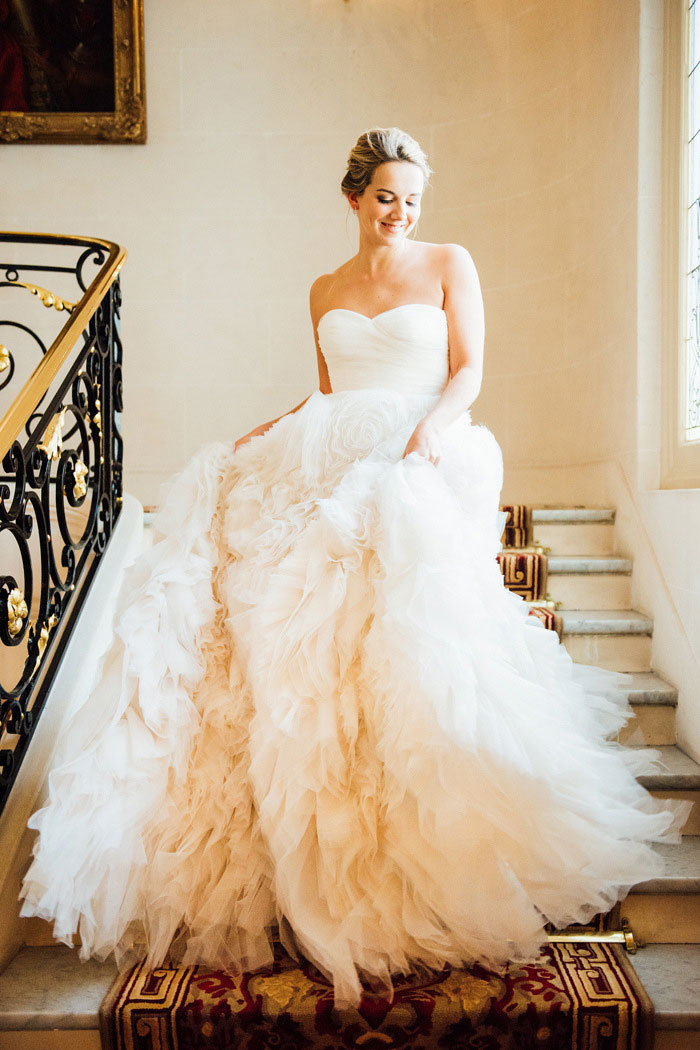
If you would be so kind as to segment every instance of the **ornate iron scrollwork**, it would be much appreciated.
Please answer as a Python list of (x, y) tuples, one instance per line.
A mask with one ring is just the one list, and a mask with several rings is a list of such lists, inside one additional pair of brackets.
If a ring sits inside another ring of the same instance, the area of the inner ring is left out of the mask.
[[(0, 809), (10, 791), (75, 622), (121, 509), (123, 444), (118, 422), (122, 407), (122, 349), (119, 330), (121, 294), (116, 274), (56, 379), (2, 459), (0, 475), (0, 741)], [(87, 245), (72, 271), (82, 292), (86, 288), (85, 268), (89, 262), (100, 267), (107, 257), (104, 247)], [(0, 287), (20, 284), (21, 264), (0, 264)], [(44, 354), (47, 350), (35, 332), (13, 320), (0, 323), (26, 329)], [(0, 243), (13, 240), (12, 235), (0, 235)]]

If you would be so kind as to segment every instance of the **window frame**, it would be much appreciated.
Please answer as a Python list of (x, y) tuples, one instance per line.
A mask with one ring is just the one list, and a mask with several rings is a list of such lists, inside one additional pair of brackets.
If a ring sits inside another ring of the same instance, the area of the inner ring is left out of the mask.
[(687, 213), (688, 145), (686, 139), (688, 94), (687, 35), (689, 0), (664, 0), (664, 23), (663, 100), (661, 131), (663, 260), (663, 310), (662, 427), (660, 488), (700, 488), (700, 440), (690, 442), (685, 439), (682, 406), (686, 395), (684, 388), (687, 323)]

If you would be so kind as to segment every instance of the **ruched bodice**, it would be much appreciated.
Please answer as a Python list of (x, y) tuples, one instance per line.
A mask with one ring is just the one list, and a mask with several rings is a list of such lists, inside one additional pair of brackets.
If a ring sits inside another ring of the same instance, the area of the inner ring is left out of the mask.
[(371, 318), (352, 310), (337, 307), (328, 311), (320, 318), (318, 326), (319, 341), (328, 369), (333, 392), (374, 387), (387, 388), (407, 394), (440, 394), (449, 379), (448, 334), (446, 315), (440, 307), (417, 303), (403, 305), (383, 312)]

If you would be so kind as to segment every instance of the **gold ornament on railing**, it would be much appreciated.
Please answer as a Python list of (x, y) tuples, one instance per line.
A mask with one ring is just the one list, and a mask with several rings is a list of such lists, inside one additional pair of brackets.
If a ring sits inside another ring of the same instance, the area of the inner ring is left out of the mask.
[(86, 494), (87, 488), (85, 479), (88, 472), (88, 468), (81, 459), (78, 459), (73, 469), (73, 474), (75, 483), (73, 489), (73, 494), (76, 499), (82, 498)]
[(35, 664), (34, 671), (37, 669), (41, 661), (48, 642), (51, 630), (55, 627), (58, 622), (58, 617), (53, 613), (46, 623), (41, 627), (37, 642), (38, 648), (38, 652)]
[(14, 282), (14, 284), (25, 288), (32, 294), (38, 297), (44, 306), (48, 308), (52, 307), (59, 312), (65, 311), (71, 313), (77, 303), (68, 301), (46, 289), (40, 286), (20, 281)]
[(20, 632), (23, 625), (24, 619), (28, 614), (28, 608), (22, 592), (19, 588), (15, 588), (9, 592), (7, 600), (8, 624), (8, 630), (11, 637), (16, 637)]
[(52, 459), (58, 459), (60, 455), (62, 447), (62, 430), (64, 425), (66, 409), (64, 407), (61, 411), (53, 416), (46, 429), (44, 435), (44, 441), (36, 447), (40, 450), (46, 452), (47, 456)]
[(95, 413), (91, 421), (97, 426), (101, 434), (101, 403), (99, 398), (95, 398)]
[(0, 344), (0, 373), (6, 370), (10, 365), (10, 352), (8, 347), (3, 344)]

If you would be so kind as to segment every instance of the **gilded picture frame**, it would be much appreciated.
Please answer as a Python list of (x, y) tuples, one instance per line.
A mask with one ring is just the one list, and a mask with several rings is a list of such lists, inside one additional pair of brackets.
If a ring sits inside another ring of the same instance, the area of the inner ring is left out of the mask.
[(143, 0), (81, 0), (72, 4), (68, 0), (0, 0), (0, 71), (4, 70), (5, 79), (0, 84), (0, 143), (146, 143)]

